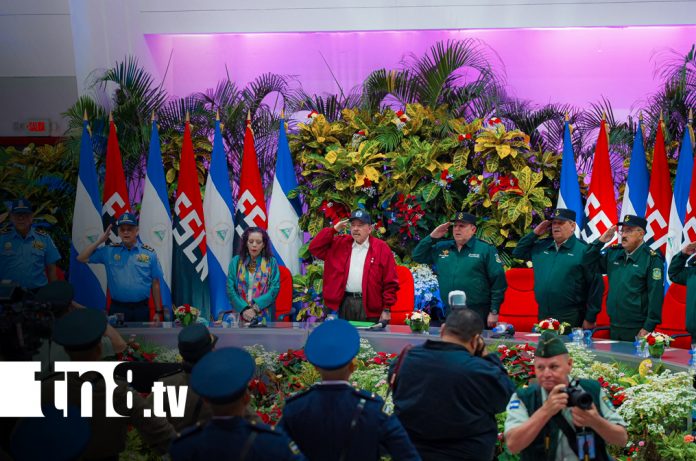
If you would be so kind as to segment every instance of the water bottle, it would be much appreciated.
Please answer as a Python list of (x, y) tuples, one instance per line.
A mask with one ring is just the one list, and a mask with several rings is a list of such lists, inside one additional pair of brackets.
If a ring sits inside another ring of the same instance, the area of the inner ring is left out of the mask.
[(494, 328), (492, 329), (493, 333), (504, 333), (506, 332), (508, 328), (508, 324), (504, 322), (498, 322)]

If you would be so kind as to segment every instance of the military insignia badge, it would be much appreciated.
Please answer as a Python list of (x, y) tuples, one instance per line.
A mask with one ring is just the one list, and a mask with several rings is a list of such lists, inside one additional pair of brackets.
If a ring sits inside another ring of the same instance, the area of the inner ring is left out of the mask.
[(652, 272), (652, 276), (653, 280), (660, 280), (662, 277), (662, 270), (659, 268), (653, 268)]
[(443, 250), (439, 256), (440, 258), (444, 258), (448, 257), (449, 253), (449, 250), (445, 249), (446, 250)]
[(146, 263), (149, 262), (150, 257), (148, 256), (150, 255), (142, 254), (142, 253), (137, 256), (137, 261)]
[(12, 250), (12, 243), (10, 242), (5, 242), (4, 246), (4, 250), (8, 251), (11, 250)]
[(624, 222), (628, 223), (629, 221), (630, 223), (630, 216), (628, 215), (626, 215), (624, 219)]
[(116, 261), (120, 261), (121, 257), (120, 254), (114, 254), (114, 260)]
[(499, 256), (500, 255), (496, 253), (495, 255), (495, 259), (497, 263), (502, 264), (501, 260)]
[(32, 244), (33, 248), (38, 249), (36, 250), (41, 250), (45, 249), (45, 244), (41, 241), (39, 240), (35, 240)]

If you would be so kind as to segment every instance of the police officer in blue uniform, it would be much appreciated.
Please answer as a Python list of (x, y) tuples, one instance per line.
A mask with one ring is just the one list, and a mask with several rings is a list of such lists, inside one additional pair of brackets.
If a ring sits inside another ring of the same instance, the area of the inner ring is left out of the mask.
[(306, 391), (287, 399), (280, 425), (297, 444), (309, 460), (353, 460), (360, 461), (381, 459), (380, 446), (384, 447), (394, 460), (420, 460), (420, 457), (401, 424), (395, 416), (386, 414), (383, 409), (384, 400), (376, 394), (354, 388), (347, 381), (355, 369), (354, 358), (359, 351), (360, 343), (358, 331), (346, 320), (334, 320), (323, 323), (310, 334), (305, 346), (305, 354), (309, 362), (313, 364), (322, 377), (322, 381)]
[(60, 259), (60, 255), (50, 236), (43, 230), (36, 228), (32, 228), (33, 218), (33, 211), (30, 203), (25, 199), (18, 199), (11, 202), (9, 219), (13, 225), (3, 228), (0, 232), (0, 280), (9, 280), (16, 283), (26, 289), (34, 291), (52, 281), (57, 280), (56, 271), (56, 262)]
[(190, 384), (194, 392), (201, 396), (210, 407), (213, 415), (211, 420), (206, 426), (199, 423), (183, 431), (171, 445), (170, 454), (173, 461), (193, 460), (240, 461), (260, 461), (305, 460), (296, 445), (282, 432), (262, 423), (250, 422), (244, 418), (246, 408), (249, 402), (248, 384), (254, 375), (255, 363), (250, 354), (239, 348), (224, 348), (206, 354), (193, 368)]
[(149, 299), (151, 290), (155, 308), (155, 318), (163, 320), (164, 313), (161, 301), (160, 286), (159, 280), (163, 274), (161, 267), (154, 249), (138, 241), (138, 222), (133, 214), (126, 212), (117, 219), (116, 224), (121, 243), (113, 244), (97, 248), (109, 238), (111, 230), (111, 224), (98, 240), (86, 248), (78, 257), (78, 261), (85, 263), (100, 263), (105, 265), (107, 274), (107, 281), (111, 297), (110, 314), (123, 313), (125, 322), (149, 322)]

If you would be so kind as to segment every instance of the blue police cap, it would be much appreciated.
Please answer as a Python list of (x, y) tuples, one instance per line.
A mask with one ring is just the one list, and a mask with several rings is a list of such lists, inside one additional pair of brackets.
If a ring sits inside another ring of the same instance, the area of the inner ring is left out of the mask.
[(133, 214), (129, 212), (124, 212), (116, 221), (116, 225), (117, 227), (124, 224), (129, 225), (137, 226), (138, 224), (137, 220), (134, 214)]
[(255, 362), (251, 355), (243, 349), (230, 347), (213, 351), (203, 356), (193, 368), (190, 383), (194, 391), (214, 404), (222, 404), (234, 402), (243, 395), (255, 371)]
[(74, 295), (74, 290), (72, 285), (67, 281), (59, 281), (50, 282), (39, 289), (35, 295), (34, 300), (41, 303), (49, 303), (55, 306), (67, 306), (73, 301)]
[(68, 406), (68, 417), (63, 417), (62, 411), (47, 407), (42, 408), (45, 417), (37, 418), (26, 418), (19, 421), (16, 426), (10, 442), (10, 450), (14, 461), (24, 461), (44, 459), (49, 459), (57, 461), (64, 461), (80, 459), (90, 440), (91, 432), (89, 419), (81, 417), (77, 407)]
[(372, 223), (371, 218), (368, 212), (362, 209), (359, 209), (352, 212), (349, 219), (351, 222), (356, 219), (357, 219), (363, 222), (363, 223), (370, 224)]
[(83, 308), (70, 312), (56, 321), (54, 326), (53, 335), (53, 340), (57, 343), (61, 345), (67, 350), (85, 350), (90, 348), (97, 344), (101, 339), (107, 327), (107, 321), (103, 312), (95, 309)]
[(183, 359), (188, 362), (195, 363), (207, 353), (211, 351), (217, 341), (217, 336), (211, 334), (206, 326), (200, 323), (197, 323), (187, 326), (182, 329), (178, 336), (178, 349)]
[(10, 212), (16, 214), (25, 214), (32, 213), (33, 211), (31, 204), (28, 200), (21, 198), (23, 199), (12, 200), (10, 208)]
[(338, 369), (348, 364), (358, 353), (360, 346), (360, 339), (358, 331), (355, 327), (345, 320), (339, 319), (325, 322), (315, 329), (309, 336), (305, 345), (305, 354), (308, 361), (320, 369), (331, 370)]
[(551, 220), (559, 220), (570, 221), (575, 222), (576, 218), (576, 212), (572, 210), (561, 208), (557, 208), (551, 216)]

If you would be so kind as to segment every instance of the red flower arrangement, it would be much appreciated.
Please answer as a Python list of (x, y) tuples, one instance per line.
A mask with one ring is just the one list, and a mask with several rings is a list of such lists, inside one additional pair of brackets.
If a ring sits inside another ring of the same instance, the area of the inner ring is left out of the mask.
[(461, 142), (472, 139), (472, 135), (468, 133), (464, 134), (459, 134), (458, 137), (458, 141)]
[(320, 114), (316, 111), (312, 110), (312, 111), (308, 113), (307, 118), (313, 119), (317, 117)]
[(502, 123), (501, 119), (497, 117), (491, 117), (493, 118), (489, 119), (489, 125), (493, 125)]
[(290, 349), (288, 351), (279, 355), (278, 359), (284, 366), (289, 367), (300, 363), (307, 360), (303, 349), (298, 349), (294, 350)]
[(329, 218), (334, 225), (338, 222), (345, 218), (347, 218), (350, 214), (349, 210), (343, 204), (325, 200), (323, 200), (319, 208), (327, 218)]
[(503, 174), (490, 183), (488, 191), (489, 195), (491, 199), (499, 192), (509, 192), (514, 193), (518, 195), (522, 195), (523, 193), (519, 187), (519, 183), (516, 178), (504, 175)]
[(396, 214), (397, 219), (404, 221), (399, 230), (400, 234), (408, 236), (410, 238), (414, 237), (416, 233), (415, 229), (419, 221), (425, 216), (420, 204), (417, 203), (416, 196), (411, 194), (406, 195), (402, 194), (398, 194), (396, 203), (394, 205), (397, 211)]
[(391, 353), (381, 352), (377, 352), (377, 356), (374, 357), (367, 362), (372, 363), (379, 365), (388, 365), (391, 361), (397, 357), (397, 354)]

